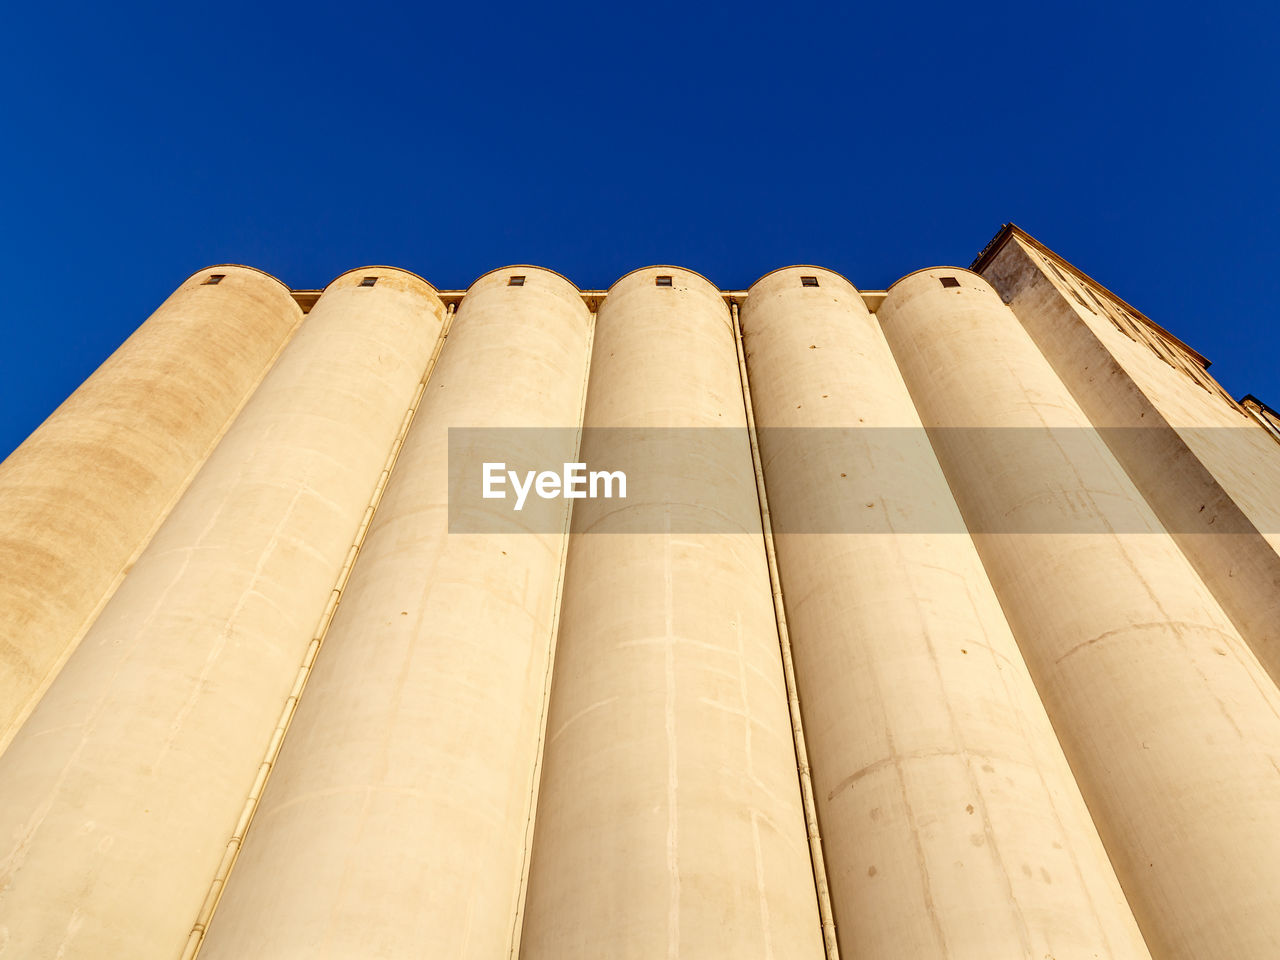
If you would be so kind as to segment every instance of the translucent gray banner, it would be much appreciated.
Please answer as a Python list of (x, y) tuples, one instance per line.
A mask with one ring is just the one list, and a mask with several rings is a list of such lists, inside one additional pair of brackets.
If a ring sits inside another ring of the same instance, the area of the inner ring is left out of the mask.
[[(1280, 481), (1280, 444), (1250, 424), (1237, 428), (872, 428), (868, 427), (762, 428), (757, 435), (775, 534), (989, 534), (1176, 533), (1254, 535), (1280, 532)], [(574, 533), (760, 533), (761, 524), (749, 435), (743, 428), (586, 428), (542, 428), (451, 428), (449, 432), (449, 532), (454, 533), (560, 533), (571, 513)], [(1137, 487), (1159, 488), (1159, 496), (1144, 498)], [(1119, 462), (1139, 466), (1131, 480)], [(1161, 504), (1162, 523), (1148, 501)]]

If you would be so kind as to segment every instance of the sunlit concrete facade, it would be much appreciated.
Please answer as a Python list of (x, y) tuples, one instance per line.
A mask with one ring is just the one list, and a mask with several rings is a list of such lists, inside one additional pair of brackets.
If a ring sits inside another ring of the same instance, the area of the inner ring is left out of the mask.
[[(785, 267), (733, 291), (680, 267), (646, 267), (594, 291), (533, 265), (491, 270), (466, 290), (441, 290), (402, 268), (357, 268), (320, 291), (294, 291), (249, 267), (216, 267), (194, 274), (0, 468), (0, 958), (515, 958), (563, 960), (610, 958), (1275, 960), (1280, 934), (1280, 415), (1258, 398), (1231, 399), (1208, 373), (1205, 358), (1018, 228), (1006, 225), (970, 266), (921, 269), (876, 292), (822, 267)], [(461, 497), (458, 472), (490, 433), (513, 463), (638, 465), (621, 499), (537, 497), (527, 513)]]

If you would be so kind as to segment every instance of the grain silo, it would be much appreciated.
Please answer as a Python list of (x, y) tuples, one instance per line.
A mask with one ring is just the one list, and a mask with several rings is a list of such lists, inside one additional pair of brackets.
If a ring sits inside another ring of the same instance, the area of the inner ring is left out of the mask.
[(1280, 954), (1280, 433), (1262, 401), (1235, 402), (1208, 373), (1205, 357), (1011, 224), (966, 268), (930, 268), (870, 291), (823, 267), (786, 267), (732, 290), (679, 266), (645, 267), (597, 290), (535, 265), (491, 270), (466, 289), (440, 289), (404, 269), (371, 266), (342, 274), (324, 290), (294, 290), (249, 267), (197, 272), (0, 467), (0, 885), (0, 958), (348, 958), (644, 958), (1270, 960)]

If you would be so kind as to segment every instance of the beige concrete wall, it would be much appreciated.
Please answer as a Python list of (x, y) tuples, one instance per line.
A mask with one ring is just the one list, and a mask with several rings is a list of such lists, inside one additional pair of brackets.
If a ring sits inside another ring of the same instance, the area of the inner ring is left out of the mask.
[[(582, 500), (575, 505), (521, 948), (522, 960), (676, 957), (822, 958), (823, 943), (809, 858), (730, 314), (717, 290), (703, 278), (677, 267), (635, 271), (615, 284), (600, 312), (594, 346), (582, 457), (593, 470), (628, 461), (646, 464), (654, 477), (693, 470), (694, 492), (686, 502), (671, 504), (629, 492), (625, 508), (614, 500)], [(664, 460), (664, 430), (735, 427), (707, 458)], [(610, 429), (653, 428), (642, 452), (627, 448), (636, 438)], [(659, 274), (672, 276), (672, 287), (654, 286)]]
[[(1088, 434), (1089, 421), (1020, 324), (985, 280), (964, 271), (938, 267), (899, 280), (877, 314), (924, 423), (935, 430), (934, 448), (967, 523), (975, 542), (1154, 958), (1167, 960), (1220, 957), (1262, 960), (1280, 952), (1280, 915), (1273, 907), (1280, 871), (1280, 697), (1255, 657), (1099, 437)], [(1126, 532), (1063, 532), (1101, 522)], [(1069, 446), (1045, 428), (1075, 430)], [(942, 287), (942, 275), (959, 278), (958, 288)], [(996, 532), (1011, 523), (1023, 532)]]
[(1072, 276), (1052, 274), (1042, 254), (1015, 237), (1010, 239), (983, 271), (1000, 292), (1094, 425), (1104, 428), (1103, 437), (1274, 679), (1280, 679), (1280, 478), (1280, 447), (1255, 421), (1217, 390), (1208, 390), (1156, 354), (1146, 342), (1126, 336), (1106, 315), (1106, 304), (1097, 302)]
[[(1147, 952), (1028, 672), (879, 327), (850, 283), (839, 275), (815, 267), (794, 267), (771, 273), (752, 286), (741, 316), (751, 388), (831, 890), (844, 957), (988, 960), (992, 957), (1148, 957)], [(816, 277), (818, 287), (802, 287), (801, 276)]]
[[(0, 733), (2, 751), (126, 571), (302, 317), (285, 286), (266, 274), (245, 267), (223, 266), (200, 271), (184, 282), (0, 467)], [(217, 285), (204, 283), (213, 272), (226, 275)]]
[[(377, 267), (336, 279), (209, 459), (3, 757), (0, 769), (0, 957), (173, 959), (181, 954), (265, 753), (288, 693), (437, 338), (444, 310), (427, 283), (397, 271)], [(356, 286), (365, 272), (382, 277), (372, 289)]]
[[(500, 533), (449, 532), (449, 427), (570, 428), (505, 434), (508, 455), (527, 440), (542, 457), (573, 461), (585, 387), (591, 317), (574, 286), (549, 271), (523, 266), (486, 274), (470, 288), (461, 306), (287, 740), (200, 958), (504, 958), (510, 950), (528, 830), (562, 557), (566, 544), (567, 500), (557, 504), (560, 521), (554, 532), (509, 523)], [(522, 287), (507, 286), (511, 273), (526, 276)]]

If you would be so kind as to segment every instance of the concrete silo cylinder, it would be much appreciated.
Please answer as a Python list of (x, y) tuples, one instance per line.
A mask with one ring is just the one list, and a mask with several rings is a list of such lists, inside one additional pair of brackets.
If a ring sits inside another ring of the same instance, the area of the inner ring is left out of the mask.
[(438, 339), (445, 310), (428, 283), (398, 270), (370, 268), (340, 277), (331, 284), (0, 760), (0, 942), (3, 956), (172, 960), (181, 955), (226, 854), (302, 663)]
[[(440, 957), (485, 959), (508, 956), (515, 924), (530, 816), (567, 523), (568, 501), (548, 502), (551, 513), (504, 513), (494, 526), (478, 515), (450, 516), (451, 472), (469, 443), (492, 440), (507, 459), (564, 463), (575, 460), (592, 318), (575, 286), (551, 271), (521, 266), (486, 274), (465, 296), (296, 718), (203, 950), (201, 960), (267, 958)], [(459, 478), (475, 492), (482, 481), (478, 473)]]
[(1153, 956), (1170, 960), (1217, 957), (1264, 960), (1280, 951), (1280, 912), (1274, 908), (1280, 869), (1280, 696), (1246, 645), (1020, 324), (984, 279), (965, 271), (938, 267), (916, 273), (897, 282), (877, 314), (954, 494)]
[(265, 273), (245, 267), (219, 265), (190, 276), (0, 467), (0, 751), (4, 748), (229, 423), (303, 316), (285, 286)]
[(1104, 440), (1274, 680), (1280, 681), (1280, 496), (1280, 452), (1266, 430), (1218, 388), (1208, 389), (1203, 371), (1193, 380), (1196, 361), (1100, 294), (1096, 296), (1019, 239), (1005, 244), (983, 270), (1090, 419), (1103, 430)]
[[(708, 281), (686, 270), (666, 267), (636, 271), (616, 283), (599, 311), (580, 459), (592, 470), (634, 464), (626, 500), (584, 499), (575, 504), (521, 949), (522, 960), (595, 960), (600, 957), (729, 957), (822, 958), (823, 942), (809, 857), (731, 320), (721, 295)], [(688, 494), (679, 503), (662, 493), (670, 488)]]
[(820, 267), (793, 267), (771, 273), (751, 287), (741, 314), (747, 364), (833, 905), (843, 951), (848, 957), (889, 960), (901, 957), (982, 960), (995, 956), (1140, 958), (1148, 954), (1067, 764), (881, 331), (850, 282)]

